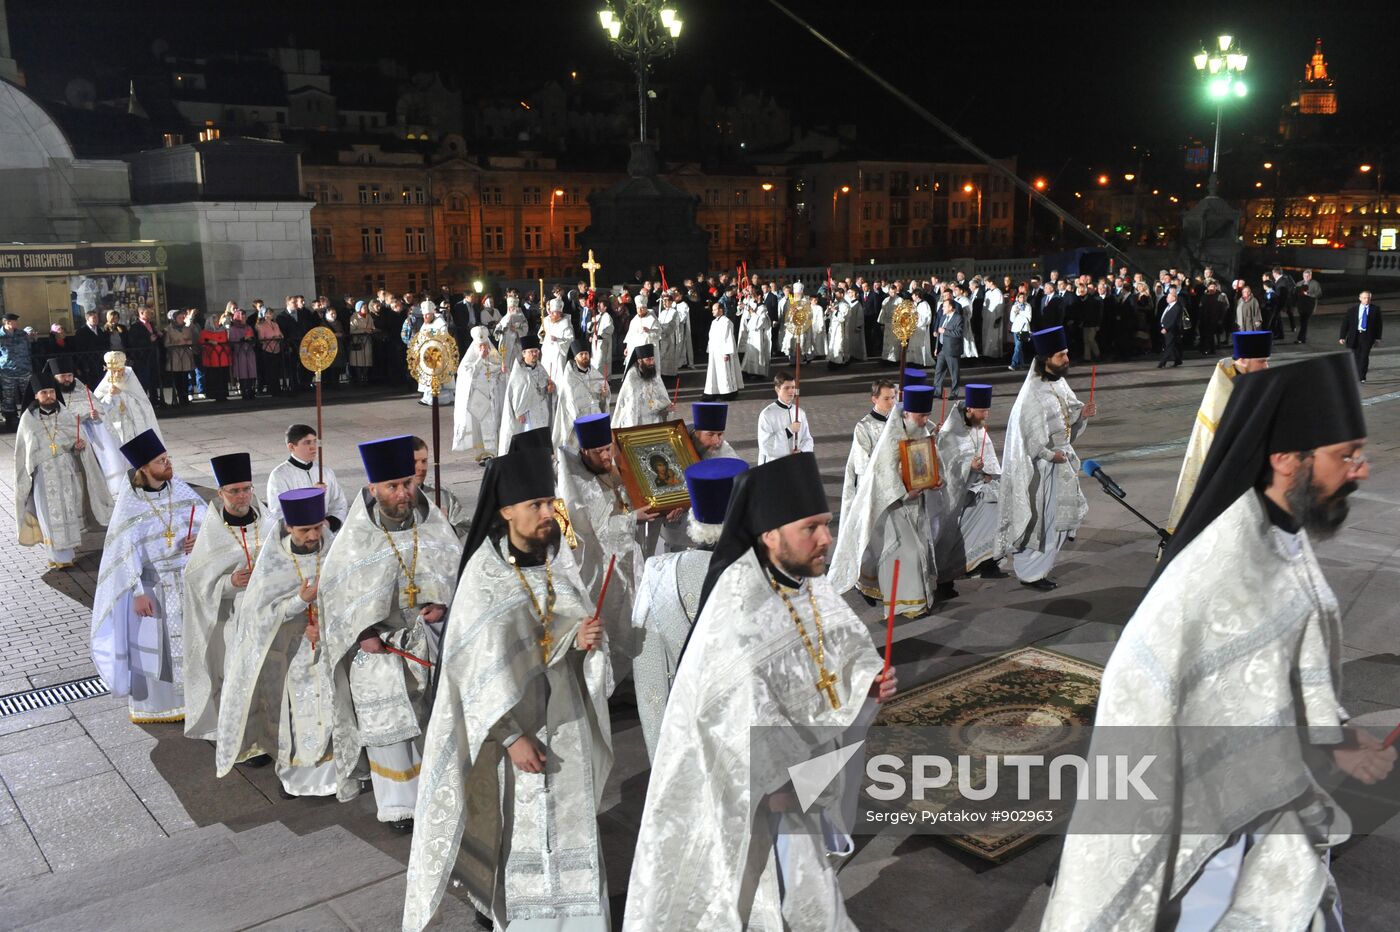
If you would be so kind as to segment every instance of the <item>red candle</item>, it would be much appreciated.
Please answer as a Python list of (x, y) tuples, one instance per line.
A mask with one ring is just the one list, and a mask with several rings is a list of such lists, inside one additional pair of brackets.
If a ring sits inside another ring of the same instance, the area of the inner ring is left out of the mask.
[(384, 650), (420, 664), (431, 669), (432, 664), (430, 662), (412, 654), (394, 647), (388, 644), (383, 644)]
[(1394, 745), (1398, 738), (1400, 740), (1400, 724), (1395, 729), (1390, 732), (1384, 740), (1382, 744), (1382, 748), (1388, 748)]
[(193, 526), (196, 504), (191, 505), (189, 520), (189, 526), (187, 532), (187, 537), (193, 536)]
[(942, 425), (946, 411), (946, 404), (948, 397), (948, 389), (944, 388), (942, 398), (940, 409), (940, 414), (939, 425)]
[(899, 577), (900, 561), (895, 559), (889, 604), (887, 624), (887, 634), (882, 679), (888, 675), (891, 662), (893, 631), (897, 598), (897, 590)]
[(664, 268), (664, 265), (659, 265), (658, 269), (662, 282), (663, 291), (669, 291)]
[(1096, 380), (1097, 366), (1093, 366), (1091, 369), (1090, 405), (1094, 403), (1094, 399)]
[(616, 559), (616, 554), (612, 554), (609, 564), (598, 599), (595, 611), (595, 615), (601, 616), (601, 612), (605, 596), (614, 570)]
[(673, 392), (672, 406), (674, 407), (677, 403), (681, 378), (679, 373), (676, 378), (675, 386)]
[(245, 552), (245, 557), (247, 560), (247, 568), (251, 570), (252, 568), (251, 557), (246, 538), (246, 527), (240, 527), (241, 540), (242, 546)]

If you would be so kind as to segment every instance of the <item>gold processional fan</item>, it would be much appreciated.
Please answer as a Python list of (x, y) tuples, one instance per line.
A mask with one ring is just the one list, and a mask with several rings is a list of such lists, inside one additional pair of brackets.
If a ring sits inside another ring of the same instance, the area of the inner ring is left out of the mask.
[(316, 373), (318, 380), (321, 372), (330, 367), (338, 351), (338, 343), (336, 335), (329, 327), (317, 326), (308, 331), (303, 337), (299, 345), (299, 359), (304, 368)]
[(896, 306), (892, 314), (892, 331), (900, 342), (902, 347), (906, 347), (917, 326), (917, 314), (914, 303), (908, 299), (902, 299)]
[(811, 317), (810, 298), (794, 296), (789, 299), (787, 313), (788, 318), (786, 328), (788, 332), (793, 335), (800, 348), (801, 343)]
[(437, 397), (444, 386), (455, 379), (459, 358), (459, 351), (456, 341), (450, 334), (420, 330), (407, 347), (407, 362), (411, 377), (418, 382), (428, 381), (433, 396)]

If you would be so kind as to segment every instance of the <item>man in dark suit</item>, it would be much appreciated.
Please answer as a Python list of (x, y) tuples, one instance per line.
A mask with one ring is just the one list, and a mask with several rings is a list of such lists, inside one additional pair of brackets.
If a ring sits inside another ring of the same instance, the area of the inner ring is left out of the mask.
[(85, 312), (84, 324), (77, 329), (70, 341), (76, 355), (77, 374), (90, 390), (96, 388), (105, 373), (103, 356), (109, 348), (109, 339), (101, 330), (100, 313), (96, 309)]
[[(944, 375), (951, 379), (950, 391), (956, 389), (958, 384), (960, 355), (963, 347), (963, 320), (960, 306), (951, 299), (945, 299), (934, 319), (932, 337), (937, 349), (933, 385), (936, 394), (941, 394)], [(915, 300), (923, 300), (921, 292)]]
[(769, 317), (772, 329), (771, 344), (771, 351), (774, 356), (780, 354), (781, 336), (779, 310), (779, 298), (773, 286), (767, 283), (761, 284), (762, 292), (762, 297), (761, 301)]
[(1045, 282), (1038, 302), (1032, 299), (1032, 319), (1031, 326), (1033, 331), (1037, 331), (1064, 325), (1064, 310), (1063, 303), (1057, 292), (1054, 282)]
[(864, 333), (867, 357), (874, 359), (880, 356), (883, 340), (883, 327), (877, 322), (884, 296), (882, 292), (872, 287), (870, 282), (862, 280), (859, 300), (864, 320)]
[[(1296, 332), (1295, 314), (1296, 300), (1296, 284), (1293, 278), (1285, 273), (1281, 267), (1275, 267), (1271, 271), (1280, 306), (1281, 313), (1287, 315), (1290, 332)], [(1281, 320), (1279, 329), (1281, 332)]]
[(1181, 333), (1183, 308), (1178, 299), (1178, 290), (1174, 285), (1167, 289), (1164, 299), (1165, 303), (1159, 317), (1159, 327), (1163, 342), (1163, 352), (1157, 368), (1164, 368), (1170, 358), (1174, 367), (1182, 366)]
[(1369, 364), (1369, 355), (1373, 346), (1382, 340), (1382, 315), (1380, 307), (1372, 303), (1371, 291), (1362, 291), (1359, 296), (1359, 303), (1351, 307), (1344, 316), (1339, 342), (1352, 350), (1360, 382), (1366, 383)]

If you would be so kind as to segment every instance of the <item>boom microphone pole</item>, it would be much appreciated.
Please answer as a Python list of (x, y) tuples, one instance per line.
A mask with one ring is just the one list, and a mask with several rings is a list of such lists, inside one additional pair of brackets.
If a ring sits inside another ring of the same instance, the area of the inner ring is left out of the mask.
[(1126, 492), (1104, 472), (1100, 464), (1094, 459), (1083, 461), (1081, 469), (1085, 475), (1097, 479), (1104, 491), (1113, 499), (1154, 530), (1164, 546), (1170, 539), (1171, 533), (1157, 525), (1126, 501)]

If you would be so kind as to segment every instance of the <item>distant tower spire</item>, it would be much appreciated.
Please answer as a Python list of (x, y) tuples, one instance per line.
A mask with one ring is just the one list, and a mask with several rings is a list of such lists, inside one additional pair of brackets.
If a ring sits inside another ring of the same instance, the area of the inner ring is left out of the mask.
[(1322, 50), (1322, 41), (1320, 37), (1315, 40), (1315, 50), (1309, 62), (1305, 67), (1305, 81), (1324, 81), (1328, 79), (1327, 65)]

